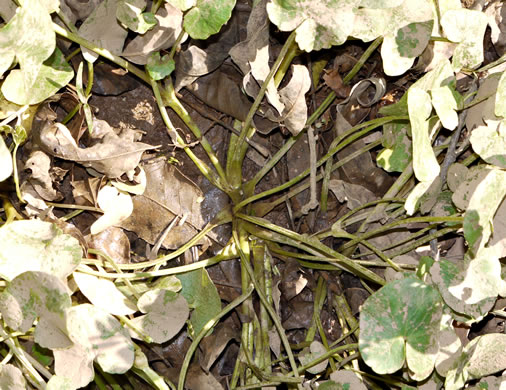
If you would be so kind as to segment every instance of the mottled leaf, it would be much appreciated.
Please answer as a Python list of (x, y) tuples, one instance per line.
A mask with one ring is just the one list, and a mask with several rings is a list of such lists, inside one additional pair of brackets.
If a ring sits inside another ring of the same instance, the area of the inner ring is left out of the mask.
[(438, 349), (437, 341), (442, 313), (442, 305), (439, 294), (436, 289), (423, 283), (415, 277), (410, 277), (392, 282), (383, 287), (368, 298), (362, 308), (360, 319), (360, 331), (359, 349), (364, 360), (376, 373), (381, 374), (393, 373), (402, 368), (406, 361), (413, 378), (420, 381), (429, 376), (433, 369)]

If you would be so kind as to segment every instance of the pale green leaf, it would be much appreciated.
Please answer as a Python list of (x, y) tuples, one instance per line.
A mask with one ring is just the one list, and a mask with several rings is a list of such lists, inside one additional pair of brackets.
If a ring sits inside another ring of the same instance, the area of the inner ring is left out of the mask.
[(146, 7), (146, 0), (120, 0), (117, 5), (116, 16), (121, 23), (131, 30), (140, 34), (144, 34), (155, 26), (157, 22), (152, 13), (143, 13)]
[(468, 317), (471, 322), (478, 321), (485, 316), (495, 303), (497, 296), (503, 287), (504, 282), (501, 278), (501, 265), (499, 261), (500, 248), (497, 247), (493, 248), (483, 248), (476, 257), (472, 257), (471, 253), (466, 253), (464, 260), (453, 262), (442, 258), (431, 267), (430, 272), (433, 281), (437, 286), (445, 303), (455, 311)]
[(194, 39), (206, 39), (210, 36), (219, 32), (223, 25), (230, 19), (232, 11), (237, 0), (196, 0), (196, 5), (185, 14), (183, 25), (185, 31)]
[(212, 282), (205, 268), (197, 270), (177, 275), (177, 278), (181, 281), (182, 287), (181, 293), (193, 310), (190, 320), (195, 334), (199, 333), (207, 322), (221, 311), (221, 301), (216, 287)]
[(180, 10), (183, 11), (185, 11), (189, 9), (195, 5), (197, 1), (198, 0), (166, 0), (167, 2), (168, 3), (174, 6)]
[(382, 143), (385, 148), (377, 155), (377, 164), (388, 172), (403, 172), (411, 160), (412, 154), (412, 145), (411, 140), (408, 136), (408, 131), (411, 132), (409, 123), (403, 122), (392, 122), (383, 126), (383, 141)]
[(505, 121), (495, 123), (491, 121), (488, 126), (480, 126), (472, 130), (470, 140), (474, 151), (484, 160), (490, 164), (492, 164), (502, 168), (506, 168), (506, 125)]
[(64, 348), (69, 347), (73, 344), (68, 337), (64, 319), (66, 309), (71, 307), (70, 291), (64, 283), (56, 276), (48, 273), (36, 271), (28, 271), (17, 276), (8, 286), (0, 297), (0, 309), (4, 320), (10, 328), (24, 332), (28, 331), (38, 317), (38, 321), (35, 330), (35, 341), (44, 348)]
[(53, 95), (60, 89), (67, 85), (73, 77), (74, 73), (72, 68), (66, 61), (61, 51), (57, 47), (54, 52), (38, 69), (38, 73), (35, 78), (35, 82), (31, 88), (27, 88), (26, 74), (21, 70), (12, 70), (2, 85), (1, 90), (5, 97), (9, 100), (17, 104), (22, 105), (28, 104), (33, 105), (41, 102)]
[[(299, 359), (302, 365), (305, 365), (311, 362), (327, 352), (327, 350), (321, 342), (317, 341), (313, 341), (308, 348), (304, 348), (303, 350), (299, 355)], [(326, 359), (321, 362), (309, 368), (308, 371), (312, 374), (316, 374), (320, 373), (326, 369), (328, 365), (328, 359)]]
[(492, 232), (492, 222), (495, 214), (499, 206), (506, 194), (506, 172), (498, 169), (489, 169), (486, 176), (479, 183), (475, 189), (470, 200), (465, 214), (463, 227), (464, 229), (464, 235), (469, 246), (475, 253), (486, 245)]
[(296, 30), (296, 40), (300, 48), (308, 52), (337, 45), (344, 43), (353, 30), (354, 20), (354, 15), (361, 0), (337, 0), (315, 1), (291, 0), (274, 0), (267, 4), (267, 11), (270, 19), (281, 31), (289, 31)]
[[(163, 343), (173, 338), (184, 326), (189, 315), (189, 309), (188, 304), (183, 296), (175, 292), (163, 289), (154, 289), (143, 294), (139, 299), (138, 306), (141, 311), (147, 314), (134, 318), (132, 321), (136, 326), (152, 338), (155, 343)], [(133, 338), (141, 338), (133, 329), (130, 333)]]
[(405, 202), (404, 207), (408, 215), (412, 215), (418, 210), (422, 196), (424, 195), (432, 184), (431, 180), (425, 182), (423, 181), (418, 183), (408, 196)]
[(95, 276), (79, 272), (73, 272), (73, 278), (82, 294), (93, 304), (97, 307), (102, 309), (107, 312), (114, 315), (128, 315), (137, 312), (137, 308), (136, 305), (125, 297), (111, 280), (99, 278)]
[(161, 80), (170, 75), (174, 71), (175, 67), (175, 63), (173, 59), (170, 59), (168, 55), (161, 57), (159, 52), (155, 52), (150, 55), (147, 63), (146, 68), (151, 78), (155, 80)]
[(6, 145), (2, 136), (0, 136), (0, 182), (5, 180), (12, 175), (13, 169), (12, 157)]
[(429, 135), (429, 117), (432, 110), (432, 106), (429, 94), (422, 89), (413, 87), (408, 90), (408, 109), (412, 131), (413, 147), (413, 167), (416, 178), (423, 182), (430, 182), (439, 174), (440, 168), (431, 145), (431, 141)]
[(11, 222), (0, 229), (0, 274), (5, 280), (12, 280), (18, 275), (26, 271), (43, 271), (54, 275), (63, 280), (76, 269), (82, 259), (82, 250), (77, 239), (64, 233), (54, 224), (38, 220), (24, 220)]
[(362, 358), (376, 373), (381, 374), (393, 373), (402, 368), (405, 362), (412, 373), (412, 377), (417, 380), (423, 380), (432, 372), (439, 347), (437, 342), (442, 312), (442, 304), (439, 294), (435, 288), (425, 284), (415, 277), (409, 277), (404, 279), (391, 282), (370, 296), (363, 305), (360, 318), (360, 334), (359, 347)]
[(483, 39), (487, 23), (487, 17), (484, 12), (466, 9), (461, 9), (457, 10), (449, 10), (441, 17), (441, 24), (447, 37), (450, 41), (458, 43), (453, 55), (452, 64), (454, 69), (457, 71), (463, 68), (473, 69), (480, 65), (483, 61)]
[(506, 72), (502, 72), (497, 89), (495, 100), (495, 114), (501, 117), (506, 118)]
[(70, 379), (62, 377), (57, 375), (53, 375), (49, 380), (47, 384), (46, 390), (74, 390), (74, 388)]
[(454, 130), (458, 124), (458, 115), (456, 111), (458, 107), (457, 102), (449, 86), (447, 85), (440, 87), (435, 87), (430, 91), (432, 99), (432, 103), (435, 109), (437, 114), (441, 121), (444, 127), (450, 130)]

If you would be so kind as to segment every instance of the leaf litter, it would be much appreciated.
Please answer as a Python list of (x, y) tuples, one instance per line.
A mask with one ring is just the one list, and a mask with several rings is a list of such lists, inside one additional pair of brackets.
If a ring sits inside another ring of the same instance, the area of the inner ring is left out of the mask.
[[(0, 174), (3, 203), (0, 254), (2, 336), (15, 357), (0, 366), (0, 387), (64, 389), (85, 387), (100, 375), (121, 387), (129, 382), (160, 389), (273, 388), (284, 383), (290, 388), (379, 388), (383, 381), (405, 388), (426, 380), (454, 390), (473, 380), (496, 385), (506, 365), (501, 357), (505, 342), (489, 323), (504, 317), (504, 243), (505, 177), (504, 97), (506, 84), (502, 62), (503, 7), (495, 0), (483, 10), (462, 8), (458, 1), (441, 2), (436, 15), (428, 1), (344, 1), (316, 3), (260, 1), (252, 5), (230, 1), (171, 1), (163, 4), (113, 0), (84, 4), (67, 0), (60, 5), (65, 26), (81, 23), (65, 44), (56, 43), (49, 13), (57, 8), (56, 3), (35, 1), (23, 3), (16, 14), (11, 6), (0, 5), (5, 41), (0, 69), (5, 78), (0, 101)], [(54, 362), (43, 367), (11, 340), (18, 331), (45, 349)], [(86, 62), (82, 86), (70, 81), (84, 59), (74, 56), (71, 67), (63, 57), (79, 46)], [(22, 24), (42, 41), (37, 49), (14, 38)], [(77, 35), (104, 49), (97, 52)], [(153, 88), (127, 81), (134, 76)], [(148, 64), (148, 74), (132, 66)], [(38, 15), (44, 23), (34, 26), (33, 15)], [(54, 95), (66, 84), (70, 93)], [(155, 73), (151, 55), (158, 56)], [(470, 334), (471, 328), (491, 329)]]

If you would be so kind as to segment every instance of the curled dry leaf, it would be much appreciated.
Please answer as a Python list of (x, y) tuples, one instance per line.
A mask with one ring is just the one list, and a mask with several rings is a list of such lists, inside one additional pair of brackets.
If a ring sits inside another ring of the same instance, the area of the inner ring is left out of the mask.
[(89, 239), (89, 247), (102, 251), (113, 259), (116, 264), (126, 264), (130, 262), (130, 241), (122, 229), (115, 227), (109, 227), (98, 234), (92, 235)]
[(203, 194), (201, 190), (175, 167), (162, 158), (144, 166), (147, 184), (144, 194), (133, 197), (134, 209), (131, 216), (119, 225), (123, 228), (134, 232), (141, 238), (151, 244), (155, 243), (162, 233), (177, 216), (185, 220), (184, 224), (178, 223), (167, 235), (163, 241), (163, 247), (174, 249), (188, 241), (200, 229), (204, 226), (204, 220), (201, 211), (201, 205), (203, 198)]
[[(79, 35), (84, 38), (94, 43), (99, 47), (104, 48), (116, 55), (121, 55), (124, 42), (127, 36), (128, 32), (125, 28), (121, 26), (116, 17), (118, 0), (105, 0), (96, 7), (79, 28)], [(83, 55), (87, 61), (94, 62), (98, 58), (98, 54), (82, 46), (81, 47)]]
[(118, 136), (105, 120), (93, 119), (93, 132), (90, 138), (90, 148), (79, 148), (64, 125), (52, 122), (57, 117), (46, 102), (35, 116), (32, 132), (33, 140), (42, 150), (52, 156), (77, 162), (83, 165), (94, 169), (110, 178), (116, 178), (133, 170), (138, 164), (144, 151), (154, 149), (155, 147), (136, 141), (137, 132), (126, 127)]
[(49, 201), (58, 201), (63, 199), (63, 195), (53, 187), (53, 180), (50, 174), (51, 168), (51, 160), (49, 156), (40, 150), (38, 150), (31, 153), (29, 159), (26, 161), (24, 169), (31, 172), (27, 180), (33, 187), (42, 199)]
[(279, 117), (272, 113), (268, 116), (272, 121), (283, 122), (289, 131), (295, 136), (304, 128), (307, 118), (307, 107), (305, 99), (305, 95), (309, 90), (311, 86), (311, 81), (308, 69), (302, 65), (292, 65), (293, 72), (292, 77), (286, 86), (279, 91), (280, 99), (284, 106), (281, 117)]
[(158, 24), (151, 30), (141, 35), (136, 36), (132, 41), (128, 43), (124, 50), (122, 55), (130, 61), (137, 64), (145, 65), (150, 54), (157, 51), (171, 47), (181, 32), (182, 28), (182, 19), (183, 15), (181, 11), (167, 2), (159, 10), (155, 16)]

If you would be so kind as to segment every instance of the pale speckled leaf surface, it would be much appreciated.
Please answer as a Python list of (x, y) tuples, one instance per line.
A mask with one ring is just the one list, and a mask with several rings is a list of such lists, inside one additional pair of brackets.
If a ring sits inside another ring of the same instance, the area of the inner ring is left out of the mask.
[(423, 182), (430, 182), (439, 174), (440, 168), (431, 145), (429, 130), (429, 117), (432, 110), (432, 106), (429, 94), (423, 90), (418, 88), (410, 88), (408, 91), (408, 109), (412, 131), (413, 147), (413, 167), (416, 178)]
[(3, 318), (10, 328), (23, 332), (27, 331), (38, 317), (38, 322), (35, 329), (35, 341), (40, 345), (46, 348), (63, 348), (68, 347), (72, 344), (68, 337), (65, 327), (65, 310), (71, 306), (71, 301), (68, 288), (58, 277), (44, 272), (34, 272), (28, 271), (17, 276), (8, 286), (0, 296), (0, 308)]
[(18, 275), (26, 271), (43, 271), (64, 279), (78, 267), (82, 257), (82, 250), (77, 239), (64, 233), (54, 224), (38, 220), (25, 220), (12, 222), (0, 228), (0, 243), (9, 242), (9, 245), (0, 245), (0, 275), (7, 280), (12, 280)]
[[(133, 323), (147, 334), (157, 343), (163, 343), (174, 337), (184, 326), (189, 315), (189, 307), (187, 302), (183, 296), (170, 290), (162, 289), (154, 289), (145, 293), (139, 298), (138, 305), (140, 310), (146, 314), (133, 319)], [(140, 338), (136, 332), (132, 331), (130, 333), (132, 338)]]
[(458, 10), (449, 10), (441, 17), (441, 24), (448, 39), (458, 43), (453, 54), (452, 64), (454, 69), (457, 71), (463, 68), (473, 69), (479, 66), (483, 61), (483, 38), (487, 24), (487, 18), (484, 12), (467, 9), (460, 9)]

